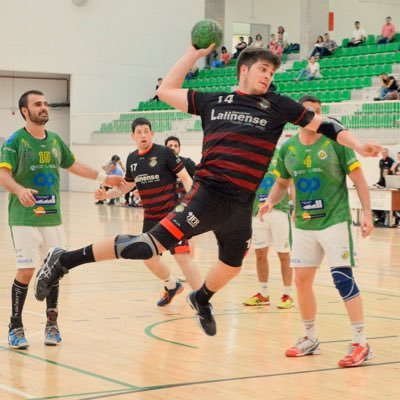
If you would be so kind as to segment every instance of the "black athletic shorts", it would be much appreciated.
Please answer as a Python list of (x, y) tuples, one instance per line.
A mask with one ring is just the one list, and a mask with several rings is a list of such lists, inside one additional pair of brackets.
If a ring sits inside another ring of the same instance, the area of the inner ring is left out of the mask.
[(213, 231), (217, 239), (219, 252), (219, 260), (232, 267), (240, 267), (250, 246), (252, 233), (251, 224), (254, 196), (250, 194), (242, 201), (223, 196), (207, 187), (206, 183), (195, 181), (191, 190), (176, 207), (149, 232), (155, 238), (167, 249), (171, 248), (174, 244), (185, 238), (187, 239), (208, 231)]
[[(188, 240), (185, 238), (168, 248), (171, 254), (190, 253), (190, 248)], [(159, 220), (153, 220), (145, 219), (143, 223), (142, 233), (143, 232), (144, 233), (149, 231), (154, 227), (161, 221)]]

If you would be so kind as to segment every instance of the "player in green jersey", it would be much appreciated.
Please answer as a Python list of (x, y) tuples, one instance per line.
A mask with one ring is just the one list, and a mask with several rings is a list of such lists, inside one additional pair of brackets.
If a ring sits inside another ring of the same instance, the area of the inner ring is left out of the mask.
[[(373, 228), (369, 192), (360, 164), (353, 151), (321, 135), (312, 136), (302, 127), (299, 133), (286, 142), (281, 148), (275, 173), (278, 177), (267, 201), (259, 210), (261, 216), (270, 210), (284, 195), (289, 183), (289, 179), (293, 178), (295, 189), (295, 228), (293, 234), (292, 265), (295, 269), (295, 280), (298, 293), (298, 302), (305, 332), (304, 337), (300, 338), (295, 346), (286, 351), (286, 356), (291, 357), (320, 354), (320, 347), (317, 337), (315, 320), (316, 314), (316, 300), (312, 286), (317, 269), (320, 265), (325, 254), (327, 258), (335, 285), (343, 299), (352, 325), (352, 341), (347, 355), (339, 361), (339, 366), (344, 367), (357, 366), (373, 357), (370, 347), (366, 341), (362, 301), (360, 292), (354, 279), (352, 269), (355, 265), (355, 256), (351, 231), (351, 218), (346, 181), (347, 174), (355, 186), (363, 208), (363, 215), (361, 223), (361, 233), (363, 237), (369, 236)], [(313, 108), (317, 114), (321, 114), (321, 102), (313, 96), (305, 96), (300, 101), (307, 107)]]
[[(22, 319), (22, 313), (27, 294), (29, 283), (36, 267), (40, 267), (44, 256), (49, 248), (56, 245), (66, 246), (66, 241), (60, 212), (60, 168), (64, 168), (77, 175), (113, 186), (120, 184), (124, 178), (115, 176), (107, 176), (76, 160), (70, 150), (58, 135), (45, 129), (48, 119), (48, 104), (42, 91), (32, 90), (23, 94), (19, 100), (19, 109), (26, 123), (25, 127), (18, 130), (6, 140), (1, 149), (0, 158), (0, 184), (9, 192), (8, 221), (11, 231), (16, 258), (17, 272), (12, 287), (12, 312), (10, 320), (8, 340), (11, 348), (26, 349), (29, 345), (25, 337)], [(45, 345), (56, 345), (62, 342), (57, 323), (59, 287), (56, 281), (46, 299), (46, 307), (47, 321), (45, 331)]]
[(266, 173), (256, 193), (255, 200), (253, 206), (252, 231), (253, 230), (252, 242), (256, 255), (256, 266), (258, 279), (260, 288), (259, 292), (248, 299), (244, 300), (243, 304), (247, 306), (270, 305), (270, 298), (268, 290), (269, 267), (268, 258), (269, 247), (273, 247), (277, 253), (280, 261), (282, 278), (284, 286), (283, 290), (283, 294), (280, 301), (277, 305), (278, 308), (285, 309), (294, 307), (294, 301), (291, 295), (291, 288), (293, 277), (293, 271), (290, 267), (290, 231), (289, 196), (285, 195), (284, 199), (275, 205), (272, 211), (261, 221), (257, 216), (259, 208), (266, 200), (273, 185), (276, 179), (276, 175), (273, 172), (276, 166), (278, 150), (275, 150), (274, 156)]

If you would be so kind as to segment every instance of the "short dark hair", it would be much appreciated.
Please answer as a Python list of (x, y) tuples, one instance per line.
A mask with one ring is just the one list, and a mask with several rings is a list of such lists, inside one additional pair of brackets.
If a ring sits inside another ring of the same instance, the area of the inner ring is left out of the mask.
[(356, 21), (354, 22), (360, 24), (360, 21)]
[(179, 146), (181, 146), (181, 145), (180, 141), (178, 137), (174, 136), (170, 135), (172, 136), (167, 137), (165, 140), (165, 145), (166, 147), (169, 141), (174, 141), (178, 142)]
[(120, 157), (117, 155), (113, 155), (111, 159), (111, 161), (120, 161)]
[(25, 121), (25, 117), (22, 112), (22, 108), (27, 108), (28, 103), (28, 99), (29, 95), (37, 95), (44, 96), (44, 93), (38, 90), (30, 90), (24, 93), (23, 93), (19, 99), (19, 110), (21, 114)]
[(318, 98), (314, 96), (310, 95), (304, 95), (297, 101), (301, 104), (304, 104), (306, 102), (311, 102), (321, 104), (321, 100)]
[(152, 130), (151, 122), (147, 119), (142, 117), (138, 118), (136, 118), (132, 123), (132, 132), (134, 132), (136, 127), (142, 125), (146, 125)]
[(250, 69), (252, 65), (261, 60), (269, 63), (273, 65), (275, 69), (279, 68), (281, 62), (278, 56), (274, 54), (269, 50), (257, 47), (248, 47), (243, 50), (240, 54), (238, 58), (237, 65), (237, 77), (239, 80), (240, 74), (240, 69), (242, 65), (246, 65)]

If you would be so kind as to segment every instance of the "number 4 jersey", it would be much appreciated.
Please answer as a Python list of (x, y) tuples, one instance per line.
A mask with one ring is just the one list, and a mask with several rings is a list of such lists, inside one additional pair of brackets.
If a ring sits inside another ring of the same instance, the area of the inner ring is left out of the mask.
[(13, 194), (9, 194), (9, 225), (30, 226), (55, 226), (61, 224), (60, 201), (60, 168), (70, 168), (75, 160), (73, 154), (57, 134), (46, 130), (46, 139), (37, 139), (31, 136), (23, 127), (8, 138), (2, 147), (0, 157), (0, 167), (9, 169), (15, 181), (24, 187), (39, 191), (35, 194), (36, 204), (32, 207), (24, 207), (20, 202), (17, 196)]
[(296, 218), (296, 228), (310, 230), (321, 230), (341, 222), (350, 221), (351, 217), (348, 199), (348, 192), (346, 182), (346, 175), (361, 165), (356, 158), (354, 151), (335, 142), (328, 138), (321, 136), (313, 145), (302, 145), (298, 134), (286, 141), (280, 150), (276, 168), (273, 172), (278, 176), (287, 179), (294, 178), (296, 204), (295, 208)]

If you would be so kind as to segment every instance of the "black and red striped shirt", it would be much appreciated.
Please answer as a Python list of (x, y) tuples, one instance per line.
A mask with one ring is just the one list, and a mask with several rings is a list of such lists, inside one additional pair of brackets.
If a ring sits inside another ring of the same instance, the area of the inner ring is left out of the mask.
[(183, 170), (184, 165), (180, 158), (169, 147), (153, 144), (149, 149), (141, 153), (137, 150), (128, 155), (127, 159), (125, 180), (128, 182), (135, 182), (143, 204), (145, 219), (159, 220), (165, 217), (173, 208), (176, 204), (177, 200), (176, 185), (176, 174)]
[(256, 191), (270, 163), (277, 143), (287, 122), (301, 125), (306, 109), (300, 104), (289, 98), (270, 91), (264, 96), (247, 95), (239, 92), (227, 93), (204, 93), (188, 90), (188, 112), (201, 116), (204, 133), (202, 153), (202, 158), (196, 169), (195, 178), (205, 182), (221, 193), (232, 196), (245, 192), (252, 193)]

